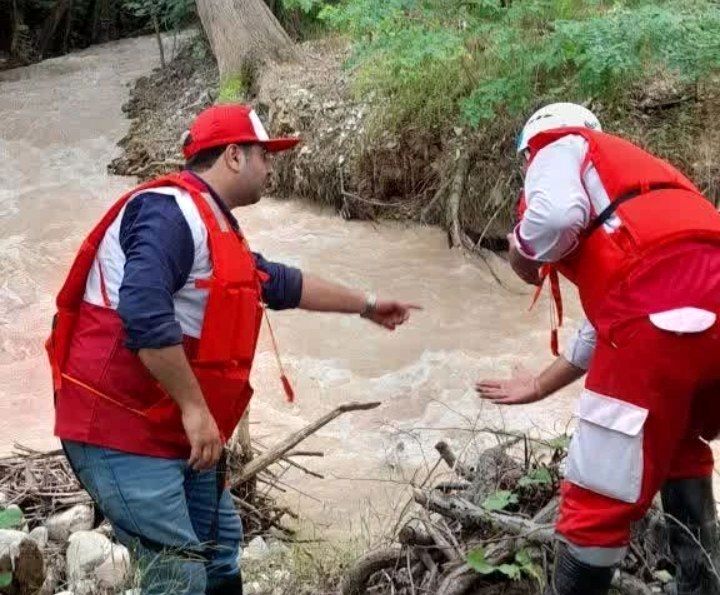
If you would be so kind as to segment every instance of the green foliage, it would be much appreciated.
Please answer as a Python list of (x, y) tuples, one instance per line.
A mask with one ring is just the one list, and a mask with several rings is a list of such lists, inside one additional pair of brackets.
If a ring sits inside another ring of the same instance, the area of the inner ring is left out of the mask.
[(13, 574), (10, 572), (0, 572), (0, 588), (4, 588), (10, 586), (12, 583), (13, 578)]
[(518, 496), (510, 491), (504, 490), (499, 490), (490, 495), (483, 501), (482, 506), (489, 511), (498, 511), (503, 510), (509, 506), (518, 503)]
[(534, 563), (526, 550), (520, 550), (516, 555), (513, 563), (506, 563), (498, 565), (494, 565), (487, 561), (484, 548), (479, 547), (470, 551), (466, 558), (466, 563), (479, 574), (486, 575), (496, 573), (500, 573), (512, 580), (518, 580), (524, 575), (530, 576), (542, 583), (542, 570)]
[(569, 448), (571, 437), (566, 434), (562, 434), (548, 441), (547, 445), (555, 450), (560, 451), (565, 451)]
[(300, 40), (317, 37), (325, 32), (325, 23), (319, 18), (325, 7), (337, 4), (338, 0), (266, 0), (283, 26), (291, 37)]
[[(346, 0), (336, 5), (325, 4), (318, 14), (325, 23), (351, 37), (355, 51), (350, 66), (357, 68), (357, 92), (377, 97), (385, 126), (419, 125), (425, 127), (467, 124), (476, 127), (503, 116), (517, 118), (546, 100), (598, 101), (607, 106), (621, 105), (635, 87), (659, 72), (676, 80), (678, 84), (692, 84), (713, 71), (720, 71), (720, 5), (710, 0), (531, 0), (502, 3), (498, 0)], [(320, 0), (285, 0), (307, 9), (318, 10)]]
[(10, 509), (0, 509), (0, 529), (14, 529), (22, 526), (24, 522), (23, 512), (15, 507)]
[(217, 103), (231, 103), (240, 102), (244, 100), (247, 94), (248, 88), (247, 82), (243, 76), (235, 76), (227, 79), (221, 84), (218, 96)]
[(537, 485), (547, 485), (552, 484), (552, 477), (549, 470), (543, 466), (532, 470), (519, 480), (518, 486), (523, 487), (527, 487)]
[(283, 7), (287, 10), (300, 10), (305, 13), (308, 14), (315, 12), (321, 9), (325, 3), (323, 0), (283, 0)]

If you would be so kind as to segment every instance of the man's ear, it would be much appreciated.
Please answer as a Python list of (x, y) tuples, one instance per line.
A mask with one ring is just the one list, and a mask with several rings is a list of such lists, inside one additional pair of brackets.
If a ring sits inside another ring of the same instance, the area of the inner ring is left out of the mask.
[(231, 144), (225, 150), (223, 157), (228, 168), (237, 173), (245, 167), (246, 157), (245, 153), (240, 146)]

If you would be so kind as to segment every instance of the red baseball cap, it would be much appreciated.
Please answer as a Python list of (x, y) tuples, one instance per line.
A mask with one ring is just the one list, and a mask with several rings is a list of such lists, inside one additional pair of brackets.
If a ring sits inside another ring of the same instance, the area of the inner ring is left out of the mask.
[(268, 152), (278, 152), (287, 150), (292, 148), (300, 142), (300, 138), (294, 137), (270, 139), (258, 116), (251, 106), (238, 104), (221, 104), (210, 107), (203, 111), (196, 117), (184, 139), (182, 150), (186, 159), (190, 159), (194, 155), (203, 150), (214, 147), (230, 144), (258, 144), (264, 147)]

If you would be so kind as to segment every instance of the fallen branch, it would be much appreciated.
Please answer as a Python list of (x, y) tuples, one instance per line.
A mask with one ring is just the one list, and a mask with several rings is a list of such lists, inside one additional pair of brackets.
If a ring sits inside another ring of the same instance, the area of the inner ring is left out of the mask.
[(292, 434), (276, 445), (244, 466), (236, 476), (231, 479), (230, 487), (234, 488), (252, 478), (280, 459), (298, 444), (341, 415), (348, 412), (374, 409), (382, 404), (378, 402), (360, 403), (354, 402), (340, 406), (298, 431)]
[(477, 573), (466, 564), (463, 564), (447, 573), (441, 582), (436, 595), (464, 595), (480, 577)]
[(342, 595), (365, 595), (367, 584), (372, 575), (385, 569), (392, 569), (399, 565), (403, 555), (401, 548), (391, 548), (370, 552), (357, 561), (346, 574), (341, 584), (340, 591)]
[(288, 459), (289, 455), (285, 455), (281, 460), (289, 465), (302, 471), (306, 474), (315, 477), (319, 479), (323, 479), (326, 477), (321, 474), (311, 470), (295, 462), (289, 458)]
[(324, 457), (324, 452), (320, 451), (301, 451), (292, 451), (286, 454), (284, 458), (295, 457)]
[(537, 543), (548, 544), (553, 543), (554, 531), (552, 525), (543, 525), (537, 524), (530, 520), (515, 516), (485, 510), (458, 496), (446, 496), (436, 492), (426, 492), (417, 489), (413, 490), (413, 496), (416, 501), (427, 509), (458, 521), (465, 526), (471, 527), (484, 523), (489, 523), (509, 533)]

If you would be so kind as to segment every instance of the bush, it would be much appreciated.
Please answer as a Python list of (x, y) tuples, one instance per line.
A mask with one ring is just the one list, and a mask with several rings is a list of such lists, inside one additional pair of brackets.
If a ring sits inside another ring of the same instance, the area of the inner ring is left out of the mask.
[(355, 47), (350, 66), (356, 69), (356, 88), (359, 93), (378, 99), (376, 114), (384, 128), (465, 126), (480, 127), (502, 117), (518, 118), (539, 104), (558, 99), (603, 105), (607, 110), (620, 107), (651, 78), (659, 76), (672, 79), (676, 86), (692, 85), (720, 68), (720, 5), (710, 0), (584, 0), (345, 0), (336, 5), (322, 4), (317, 0), (287, 0), (319, 11), (319, 19), (350, 37)]

